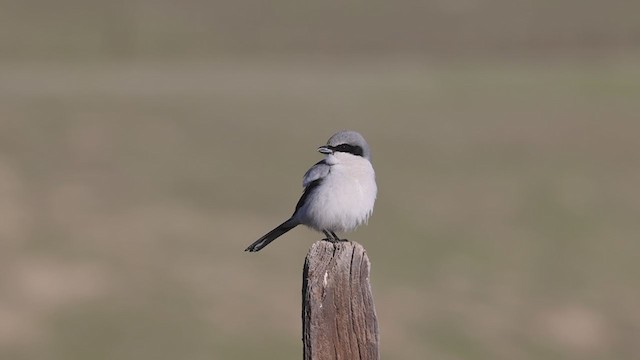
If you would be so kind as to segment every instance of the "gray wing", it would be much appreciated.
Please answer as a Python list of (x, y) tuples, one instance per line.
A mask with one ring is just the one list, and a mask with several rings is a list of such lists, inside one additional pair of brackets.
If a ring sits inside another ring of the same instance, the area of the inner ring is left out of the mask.
[(306, 202), (309, 197), (320, 185), (324, 179), (330, 172), (330, 166), (326, 164), (324, 160), (322, 160), (309, 169), (304, 175), (303, 180), (304, 192), (302, 196), (299, 200), (296, 206), (293, 217), (298, 210), (305, 205)]
[(320, 180), (324, 178), (329, 174), (331, 166), (325, 163), (325, 159), (317, 163), (313, 166), (304, 174), (303, 181), (303, 187), (306, 188), (313, 182), (317, 180)]

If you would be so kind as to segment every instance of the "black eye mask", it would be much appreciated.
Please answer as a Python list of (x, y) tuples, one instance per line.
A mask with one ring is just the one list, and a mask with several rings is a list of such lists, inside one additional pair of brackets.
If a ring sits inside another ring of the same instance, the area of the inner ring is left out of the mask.
[(339, 144), (341, 145), (333, 146), (329, 146), (329, 148), (335, 152), (340, 152), (349, 153), (358, 156), (363, 156), (363, 151), (362, 147), (348, 144)]

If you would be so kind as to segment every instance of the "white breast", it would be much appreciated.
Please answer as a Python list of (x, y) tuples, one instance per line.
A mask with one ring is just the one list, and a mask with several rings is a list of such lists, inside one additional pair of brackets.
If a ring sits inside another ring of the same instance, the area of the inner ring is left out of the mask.
[(337, 153), (327, 156), (326, 160), (331, 166), (330, 172), (324, 179), (322, 183), (310, 197), (306, 207), (299, 212), (301, 222), (319, 231), (326, 230), (337, 232), (344, 232), (351, 231), (367, 221), (373, 210), (377, 192), (377, 187), (375, 181), (375, 174), (370, 162), (366, 159), (358, 156), (342, 153)]

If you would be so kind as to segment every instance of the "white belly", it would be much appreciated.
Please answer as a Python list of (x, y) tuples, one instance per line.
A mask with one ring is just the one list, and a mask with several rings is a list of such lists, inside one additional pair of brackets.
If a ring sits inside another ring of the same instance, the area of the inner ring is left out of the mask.
[(302, 223), (319, 231), (325, 230), (337, 232), (346, 232), (351, 231), (367, 221), (373, 210), (377, 192), (374, 170), (369, 162), (360, 158), (355, 161), (342, 161), (332, 166), (329, 174), (318, 188), (311, 194), (304, 211), (300, 212)]

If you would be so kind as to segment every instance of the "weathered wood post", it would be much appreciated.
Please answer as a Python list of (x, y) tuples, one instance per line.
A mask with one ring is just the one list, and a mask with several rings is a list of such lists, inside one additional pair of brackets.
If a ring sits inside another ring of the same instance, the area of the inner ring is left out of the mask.
[(379, 360), (378, 344), (379, 340), (377, 319), (369, 280), (370, 264), (365, 250), (360, 244), (352, 242), (343, 242), (333, 243), (326, 241), (319, 241), (313, 244), (305, 260), (303, 275), (302, 304), (304, 360)]

